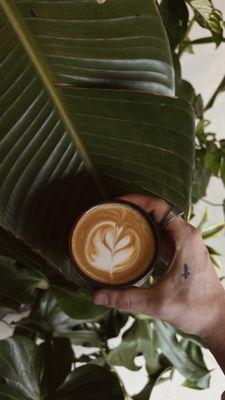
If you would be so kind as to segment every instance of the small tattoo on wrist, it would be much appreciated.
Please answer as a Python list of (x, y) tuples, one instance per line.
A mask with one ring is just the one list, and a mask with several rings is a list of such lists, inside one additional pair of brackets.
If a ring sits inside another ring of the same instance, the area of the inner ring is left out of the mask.
[(190, 274), (190, 272), (187, 264), (184, 264), (183, 268), (183, 272), (181, 274), (182, 277), (184, 277), (184, 279), (187, 279)]

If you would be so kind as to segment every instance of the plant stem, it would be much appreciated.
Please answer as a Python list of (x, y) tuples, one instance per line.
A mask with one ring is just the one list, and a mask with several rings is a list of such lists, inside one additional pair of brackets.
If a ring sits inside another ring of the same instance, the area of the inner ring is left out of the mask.
[[(185, 50), (191, 43), (190, 41), (186, 41), (185, 43), (185, 41), (179, 46), (178, 57), (180, 58), (184, 52)], [(195, 21), (195, 18), (194, 17), (190, 20), (189, 25), (185, 36), (188, 37), (189, 34), (192, 28)]]
[(215, 203), (203, 198), (202, 200), (201, 198), (202, 201), (212, 206), (217, 207), (223, 207), (223, 204), (221, 203)]
[[(214, 39), (211, 37), (205, 37), (197, 39), (196, 39), (192, 41), (186, 41), (182, 42), (185, 43), (183, 44), (188, 46), (191, 45), (198, 45), (210, 43), (214, 43)], [(225, 38), (222, 38), (221, 42), (225, 42)]]

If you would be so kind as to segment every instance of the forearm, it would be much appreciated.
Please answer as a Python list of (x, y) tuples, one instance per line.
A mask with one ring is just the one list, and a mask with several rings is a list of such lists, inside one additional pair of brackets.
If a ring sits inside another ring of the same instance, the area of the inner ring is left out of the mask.
[(222, 293), (221, 291), (221, 296), (220, 309), (214, 323), (210, 326), (208, 332), (207, 332), (201, 336), (206, 345), (209, 349), (217, 361), (224, 373), (225, 375), (225, 293), (224, 289)]

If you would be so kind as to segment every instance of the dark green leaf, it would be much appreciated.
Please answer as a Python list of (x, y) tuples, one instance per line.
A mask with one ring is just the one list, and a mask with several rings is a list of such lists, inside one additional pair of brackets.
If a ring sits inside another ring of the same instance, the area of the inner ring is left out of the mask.
[(222, 254), (215, 249), (210, 246), (206, 245), (208, 246), (206, 246), (208, 250), (210, 255), (221, 256)]
[(200, 118), (204, 118), (203, 117), (204, 106), (202, 97), (199, 93), (198, 95), (196, 95), (194, 99), (193, 104), (192, 103), (195, 113), (196, 117), (202, 119)]
[(95, 318), (100, 315), (106, 311), (105, 307), (98, 306), (93, 303), (92, 296), (83, 292), (79, 290), (73, 290), (59, 286), (51, 286), (51, 291), (57, 299), (58, 302), (63, 311), (72, 318), (80, 320), (86, 320)]
[(31, 398), (25, 397), (24, 398), (24, 394), (19, 393), (18, 390), (17, 390), (13, 388), (8, 386), (9, 385), (1, 384), (0, 382), (0, 392), (1, 400), (27, 400)]
[[(159, 356), (161, 366), (159, 370), (154, 373), (153, 375), (149, 376), (149, 380), (147, 384), (140, 393), (134, 396), (133, 395), (133, 400), (149, 400), (152, 390), (154, 387), (154, 385), (158, 384), (172, 378), (172, 366), (165, 357), (161, 354), (160, 353), (160, 358)], [(170, 372), (171, 372), (168, 378), (166, 377), (162, 377), (161, 375), (170, 370), (171, 370)]]
[(116, 375), (111, 372), (107, 369), (99, 366), (89, 364), (76, 369), (68, 375), (65, 381), (61, 386), (56, 392), (54, 396), (54, 400), (71, 400), (72, 398), (76, 398), (80, 400), (101, 400), (124, 400), (124, 397), (120, 383)]
[(6, 257), (0, 256), (0, 273), (1, 277), (0, 282), (0, 295), (2, 295), (10, 300), (20, 303), (30, 303), (34, 301), (34, 292), (36, 288), (45, 286), (47, 287), (48, 283), (45, 276), (40, 272), (20, 266), (13, 260)]
[(116, 337), (118, 336), (121, 329), (126, 323), (128, 319), (129, 314), (124, 312), (121, 312), (115, 309), (110, 309), (110, 310), (102, 315), (102, 317), (98, 318), (98, 323), (100, 323), (100, 334), (105, 337), (109, 339), (110, 338)]
[[(180, 75), (180, 78), (176, 78), (176, 94), (177, 96), (182, 98), (191, 104), (195, 112), (196, 117), (199, 118), (203, 118), (203, 100), (201, 95), (200, 94), (196, 95), (195, 90), (192, 84), (189, 82), (183, 79), (182, 80)], [(179, 74), (179, 70), (177, 70), (177, 74)]]
[(45, 388), (45, 394), (47, 398), (51, 398), (55, 390), (62, 384), (66, 377), (71, 371), (72, 364), (74, 357), (74, 355), (69, 338), (54, 338), (44, 342), (40, 347), (43, 355), (44, 367), (44, 371), (42, 383)]
[(184, 348), (186, 352), (190, 357), (193, 361), (194, 361), (200, 366), (206, 369), (207, 369), (206, 365), (204, 361), (202, 350), (200, 345), (196, 343), (195, 343), (187, 338), (181, 340), (180, 345)]
[(181, 374), (191, 381), (198, 382), (198, 380), (208, 374), (208, 370), (204, 367), (200, 365), (194, 360), (189, 356), (183, 348), (181, 343), (179, 343), (176, 337), (176, 333), (175, 329), (168, 324), (163, 322), (159, 320), (155, 320), (155, 327), (157, 334), (158, 344), (162, 352), (168, 359), (178, 370)]
[(40, 355), (40, 351), (33, 342), (26, 338), (18, 336), (0, 341), (0, 376), (6, 383), (0, 385), (0, 397), (2, 400), (1, 394), (1, 390), (6, 399), (9, 397), (10, 393), (17, 393), (15, 400), (42, 400), (40, 385), (41, 385), (42, 371), (43, 368)]
[(147, 370), (150, 375), (153, 374), (160, 369), (159, 354), (157, 349), (156, 334), (153, 324), (147, 320), (142, 320), (137, 319), (129, 330), (124, 333), (121, 344), (116, 348), (109, 353), (108, 358), (109, 363), (113, 365), (120, 365), (134, 371), (140, 369), (136, 365), (134, 361), (136, 356), (141, 354), (145, 357)]
[(182, 338), (187, 339), (191, 342), (203, 348), (207, 347), (206, 346), (204, 342), (200, 339), (201, 338), (195, 335), (189, 334), (188, 334), (184, 332), (177, 329), (177, 332)]
[[(154, 193), (181, 207), (187, 211), (190, 194), (194, 150), (193, 117), (191, 108), (183, 101), (171, 97), (174, 92), (174, 75), (168, 40), (154, 0), (123, 0), (107, 1), (101, 6), (95, 0), (88, 5), (88, 14), (85, 2), (75, 3), (68, 0), (63, 3), (57, 2), (52, 7), (52, 1), (38, 2), (16, 2), (3, 0), (0, 4), (5, 14), (0, 15), (2, 29), (0, 39), (3, 63), (1, 81), (1, 153), (2, 157), (1, 170), (0, 223), (3, 228), (22, 240), (51, 265), (59, 269), (68, 279), (76, 281), (78, 285), (85, 284), (77, 275), (68, 253), (68, 237), (75, 218), (88, 206), (101, 198), (100, 193), (108, 192), (110, 197), (128, 192)], [(89, 88), (69, 90), (67, 85), (85, 86)], [(53, 87), (53, 82), (62, 83), (67, 89)]]
[(147, 384), (140, 393), (139, 393), (131, 398), (134, 400), (149, 400), (150, 398), (151, 393), (155, 383), (155, 380), (151, 378)]
[(208, 186), (211, 175), (211, 171), (205, 166), (205, 150), (200, 150), (196, 151), (196, 159), (194, 176), (192, 194), (192, 200), (195, 204), (198, 200), (206, 195), (206, 191)]
[(210, 170), (213, 175), (218, 176), (219, 170), (220, 169), (221, 155), (219, 147), (212, 141), (210, 141), (207, 143), (207, 147), (205, 157), (205, 162), (206, 168)]
[(224, 155), (221, 160), (220, 171), (220, 176), (223, 182), (223, 183), (225, 187), (225, 155)]
[(0, 296), (0, 317), (6, 314), (11, 313), (16, 313), (21, 311), (21, 304), (16, 301), (9, 299), (8, 298), (1, 295)]
[(192, 104), (194, 104), (195, 96), (195, 91), (193, 87), (190, 82), (186, 81), (187, 80), (182, 80), (178, 91), (177, 94), (184, 99)]
[(172, 49), (174, 49), (184, 38), (187, 31), (188, 23), (188, 19), (189, 15), (187, 7), (184, 0), (162, 0), (160, 4), (160, 10), (166, 29), (170, 42)]
[(100, 341), (100, 336), (93, 327), (87, 327), (82, 324), (84, 321), (72, 319), (66, 314), (64, 312), (59, 305), (55, 297), (48, 292), (42, 296), (38, 309), (32, 316), (32, 318), (26, 318), (19, 321), (16, 325), (16, 334), (25, 335), (33, 332), (39, 334), (42, 338), (47, 338), (51, 336), (62, 336), (69, 337), (73, 343), (79, 345), (92, 346), (99, 345)]

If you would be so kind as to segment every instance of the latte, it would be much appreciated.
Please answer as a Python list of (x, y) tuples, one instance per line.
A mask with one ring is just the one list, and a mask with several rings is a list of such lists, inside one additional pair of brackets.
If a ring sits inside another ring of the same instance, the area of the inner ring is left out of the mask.
[(71, 240), (71, 247), (72, 257), (82, 273), (90, 278), (103, 284), (116, 285), (126, 284), (135, 280), (142, 276), (151, 264), (155, 256), (156, 250), (156, 241), (154, 232), (149, 222), (145, 216), (136, 209), (128, 204), (113, 202), (98, 205), (92, 208), (82, 215), (75, 227), (72, 233)]

